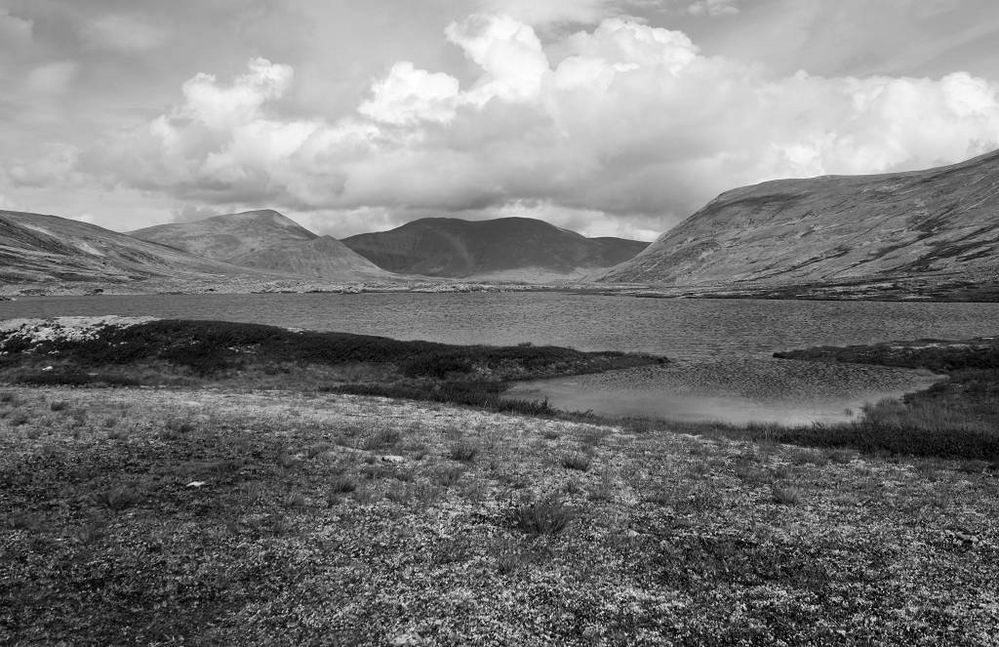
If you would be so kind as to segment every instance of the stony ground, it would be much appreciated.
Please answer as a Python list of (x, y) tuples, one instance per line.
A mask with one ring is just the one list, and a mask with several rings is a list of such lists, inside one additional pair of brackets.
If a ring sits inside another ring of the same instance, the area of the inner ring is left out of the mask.
[(993, 579), (999, 568), (999, 480), (987, 463), (876, 458), (844, 450), (819, 450), (663, 433), (623, 433), (620, 428), (487, 413), (441, 405), (358, 397), (210, 390), (7, 388), (0, 396), (0, 643), (46, 645), (310, 645), (697, 645), (999, 645), (999, 595)]

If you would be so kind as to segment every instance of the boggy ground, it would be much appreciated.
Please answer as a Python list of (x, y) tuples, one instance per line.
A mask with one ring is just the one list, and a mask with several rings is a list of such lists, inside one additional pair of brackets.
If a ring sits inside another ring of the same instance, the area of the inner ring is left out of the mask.
[(441, 404), (343, 395), (213, 389), (19, 387), (0, 389), (0, 636), (9, 644), (470, 645), (998, 645), (999, 598), (993, 577), (999, 569), (999, 494), (996, 475), (977, 462), (875, 457), (841, 449), (815, 449), (677, 434), (671, 426), (643, 433), (621, 427), (493, 413)]

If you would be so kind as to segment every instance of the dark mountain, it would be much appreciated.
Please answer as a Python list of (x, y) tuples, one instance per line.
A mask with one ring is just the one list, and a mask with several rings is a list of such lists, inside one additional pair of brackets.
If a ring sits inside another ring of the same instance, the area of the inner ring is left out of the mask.
[(158, 225), (129, 233), (136, 238), (169, 246), (202, 257), (245, 267), (334, 280), (355, 280), (388, 276), (385, 272), (332, 237), (317, 235), (274, 210), (260, 210), (212, 217), (199, 221)]
[(649, 243), (615, 238), (587, 238), (577, 233), (556, 227), (543, 221), (525, 218), (505, 218), (482, 221), (468, 221), (452, 218), (425, 218), (408, 223), (390, 231), (356, 235), (343, 240), (344, 244), (384, 269), (394, 272), (458, 278), (496, 276), (523, 277), (532, 274), (539, 276), (574, 275), (614, 265), (633, 256), (646, 247)]
[(606, 273), (604, 281), (681, 286), (813, 286), (892, 282), (920, 284), (930, 293), (935, 285), (999, 283), (999, 151), (963, 163), (923, 171), (866, 176), (838, 176), (773, 181), (726, 192), (649, 246), (645, 251)]
[(4, 211), (0, 211), (0, 283), (40, 283), (52, 281), (79, 281), (120, 283), (153, 277), (194, 278), (235, 275), (248, 272), (233, 266), (193, 256), (179, 250), (140, 240), (90, 224), (49, 215)]

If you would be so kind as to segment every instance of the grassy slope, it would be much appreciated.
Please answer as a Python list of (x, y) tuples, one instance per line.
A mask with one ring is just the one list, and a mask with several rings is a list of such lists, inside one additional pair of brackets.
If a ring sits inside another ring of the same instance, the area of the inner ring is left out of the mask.
[(816, 450), (665, 433), (623, 434), (619, 428), (494, 414), (442, 405), (355, 397), (203, 390), (17, 388), (0, 394), (0, 633), (14, 644), (273, 645), (341, 644), (522, 645), (599, 644), (735, 644), (997, 645), (994, 575), (999, 567), (999, 495), (996, 478), (973, 463), (916, 459), (900, 462), (838, 450)]

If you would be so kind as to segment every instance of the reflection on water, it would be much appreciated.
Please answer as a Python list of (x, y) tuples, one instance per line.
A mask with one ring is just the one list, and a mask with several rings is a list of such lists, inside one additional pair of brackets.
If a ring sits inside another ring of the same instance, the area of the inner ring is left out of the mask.
[(719, 422), (737, 425), (752, 423), (775, 423), (789, 425), (845, 422), (856, 416), (857, 410), (844, 405), (861, 406), (864, 401), (795, 403), (781, 402), (763, 402), (732, 395), (716, 396), (649, 390), (636, 390), (576, 388), (571, 384), (537, 385), (531, 388), (518, 387), (507, 396), (535, 400), (547, 399), (552, 407), (564, 411), (589, 412), (612, 417), (638, 417), (661, 418), (686, 422)]
[(652, 417), (691, 422), (722, 422), (731, 424), (772, 423), (791, 425), (846, 422), (857, 417), (864, 405), (929, 387), (937, 378), (918, 371), (869, 366), (760, 359), (725, 362), (681, 362), (665, 367), (645, 367), (609, 373), (520, 383), (507, 392), (506, 397), (533, 400), (548, 400), (552, 407), (566, 411), (587, 412), (614, 417)]
[(256, 322), (306, 329), (329, 330), (461, 344), (551, 344), (581, 349), (649, 352), (681, 360), (665, 373), (650, 377), (640, 372), (627, 376), (547, 384), (544, 390), (557, 407), (615, 413), (641, 413), (686, 419), (811, 421), (842, 417), (844, 408), (923, 387), (926, 382), (911, 373), (902, 381), (890, 379), (891, 368), (824, 368), (804, 362), (783, 363), (768, 358), (776, 351), (820, 345), (846, 345), (931, 337), (956, 339), (993, 335), (999, 327), (999, 303), (911, 303), (658, 299), (554, 293), (366, 294), (161, 295), (26, 298), (0, 303), (0, 318), (114, 314)]

